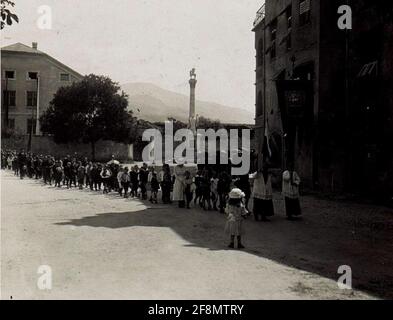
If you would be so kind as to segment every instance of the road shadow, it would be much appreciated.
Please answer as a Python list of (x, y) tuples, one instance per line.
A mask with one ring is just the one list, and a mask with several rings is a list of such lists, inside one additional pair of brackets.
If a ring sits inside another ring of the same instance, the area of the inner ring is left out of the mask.
[[(337, 269), (344, 264), (352, 267), (353, 277), (353, 288), (361, 290), (381, 298), (393, 298), (393, 282), (392, 269), (393, 261), (392, 238), (387, 238), (386, 229), (372, 237), (368, 234), (369, 228), (360, 224), (357, 217), (356, 234), (352, 232), (354, 221), (350, 216), (333, 221), (332, 216), (319, 213), (320, 207), (308, 207), (307, 202), (304, 206), (305, 219), (295, 222), (286, 221), (281, 213), (275, 216), (270, 223), (262, 223), (254, 221), (250, 218), (245, 222), (246, 234), (244, 241), (246, 245), (245, 252), (274, 261), (287, 266), (319, 275), (337, 281), (340, 276)], [(113, 229), (141, 227), (163, 227), (171, 229), (187, 242), (187, 247), (197, 247), (215, 251), (222, 250), (230, 250), (227, 246), (228, 237), (224, 234), (225, 216), (213, 211), (190, 210), (180, 209), (175, 206), (156, 205), (140, 211), (116, 212), (107, 212), (55, 224), (62, 226), (69, 225), (78, 227), (109, 228)], [(283, 205), (281, 200), (275, 200), (275, 205), (277, 212), (283, 212)], [(323, 207), (330, 204), (325, 202), (320, 205)], [(146, 201), (145, 205), (150, 206)]]
[[(249, 219), (246, 222), (245, 251), (250, 254), (272, 260), (284, 265), (335, 280), (339, 279), (338, 266), (346, 265), (352, 267), (353, 277), (353, 287), (367, 292), (380, 298), (393, 299), (393, 209), (350, 203), (343, 201), (330, 201), (308, 196), (302, 199), (304, 221), (292, 222), (284, 220), (283, 200), (275, 198), (276, 215), (270, 223), (262, 224)], [(98, 228), (106, 228), (161, 227), (170, 228), (187, 242), (185, 246), (203, 248), (214, 251), (227, 250), (227, 238), (223, 232), (225, 217), (215, 212), (205, 212), (198, 210), (189, 211), (168, 206), (158, 205), (141, 211), (116, 213), (109, 212), (57, 223), (60, 226), (68, 225)], [(46, 187), (41, 181), (24, 179), (27, 183)], [(115, 201), (122, 200), (114, 193), (104, 197)], [(66, 189), (46, 185), (47, 190), (65, 191)], [(103, 196), (102, 193), (85, 189), (86, 194)], [(5, 176), (6, 179), (15, 180), (20, 178)], [(147, 202), (143, 202), (148, 206), (152, 205)], [(124, 201), (138, 201), (128, 199)]]

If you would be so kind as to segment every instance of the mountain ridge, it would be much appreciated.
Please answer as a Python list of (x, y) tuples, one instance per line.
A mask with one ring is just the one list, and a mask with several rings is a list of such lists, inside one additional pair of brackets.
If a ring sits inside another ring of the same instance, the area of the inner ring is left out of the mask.
[[(189, 102), (189, 98), (187, 95), (164, 89), (152, 83), (136, 82), (132, 83), (126, 83), (121, 85), (121, 89), (129, 96), (129, 109), (133, 111), (134, 115), (142, 119), (153, 122), (161, 122), (166, 120), (171, 117), (184, 122), (188, 122)], [(234, 107), (228, 106), (213, 102), (198, 100), (196, 102), (197, 115), (214, 120), (218, 120), (223, 123), (253, 124), (254, 115), (249, 111)]]

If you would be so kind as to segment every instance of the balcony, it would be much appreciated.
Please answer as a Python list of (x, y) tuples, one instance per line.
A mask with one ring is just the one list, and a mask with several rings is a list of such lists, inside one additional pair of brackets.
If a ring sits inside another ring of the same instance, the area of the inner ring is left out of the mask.
[(257, 11), (256, 17), (254, 21), (254, 23), (253, 25), (255, 29), (264, 19), (265, 17), (265, 4), (263, 4), (261, 8)]

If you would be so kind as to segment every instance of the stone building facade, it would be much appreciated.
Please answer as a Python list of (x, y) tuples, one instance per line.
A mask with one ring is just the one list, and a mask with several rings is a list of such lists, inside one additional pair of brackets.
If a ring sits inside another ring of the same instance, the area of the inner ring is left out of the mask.
[[(256, 131), (259, 153), (263, 152), (267, 135), (271, 152), (269, 159), (273, 166), (284, 169), (292, 155), (297, 170), (302, 176), (306, 186), (329, 191), (365, 191), (380, 184), (387, 191), (386, 182), (393, 166), (392, 148), (387, 145), (392, 142), (393, 116), (392, 90), (393, 86), (392, 3), (365, 0), (355, 1), (323, 0), (266, 0), (265, 4), (258, 12), (254, 23), (256, 58)], [(304, 117), (293, 132), (289, 132), (284, 124), (291, 121), (285, 118), (278, 82), (289, 79), (307, 82), (311, 86), (310, 103), (304, 108)], [(337, 24), (339, 17), (338, 8), (345, 3), (352, 7), (353, 30), (340, 30)], [(288, 140), (293, 142), (293, 147), (288, 147)]]
[(22, 134), (29, 134), (31, 130), (36, 134), (40, 134), (38, 119), (47, 108), (58, 88), (69, 85), (73, 82), (78, 81), (82, 79), (82, 75), (43, 52), (38, 50), (36, 42), (30, 47), (20, 43), (18, 43), (1, 48), (1, 79), (2, 95), (1, 114), (3, 127), (8, 122), (8, 127), (17, 131)]

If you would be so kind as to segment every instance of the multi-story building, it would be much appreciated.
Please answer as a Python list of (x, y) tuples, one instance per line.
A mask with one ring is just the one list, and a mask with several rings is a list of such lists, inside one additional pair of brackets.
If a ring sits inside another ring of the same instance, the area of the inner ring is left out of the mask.
[[(270, 160), (275, 167), (284, 168), (291, 162), (295, 162), (295, 166), (307, 186), (331, 191), (348, 190), (353, 191), (362, 186), (369, 185), (365, 189), (375, 188), (381, 179), (387, 180), (386, 173), (393, 171), (393, 150), (391, 142), (393, 138), (393, 60), (393, 43), (392, 3), (367, 0), (350, 1), (328, 0), (267, 0), (258, 12), (254, 24), (256, 56), (256, 133), (259, 151), (264, 150), (264, 137), (268, 136)], [(287, 99), (298, 98), (289, 91), (284, 92), (282, 86), (296, 81), (303, 86), (302, 90), (306, 93), (303, 103), (302, 117), (295, 120), (288, 116)], [(338, 8), (342, 5), (348, 5), (352, 8), (353, 29), (341, 30), (338, 26)]]
[(43, 52), (38, 50), (37, 43), (33, 43), (31, 47), (19, 43), (1, 48), (1, 71), (2, 89), (3, 93), (1, 114), (3, 126), (13, 129), (23, 134), (40, 134), (39, 118), (48, 107), (55, 93), (60, 87), (70, 85), (73, 81), (78, 81), (82, 79), (82, 75)]

